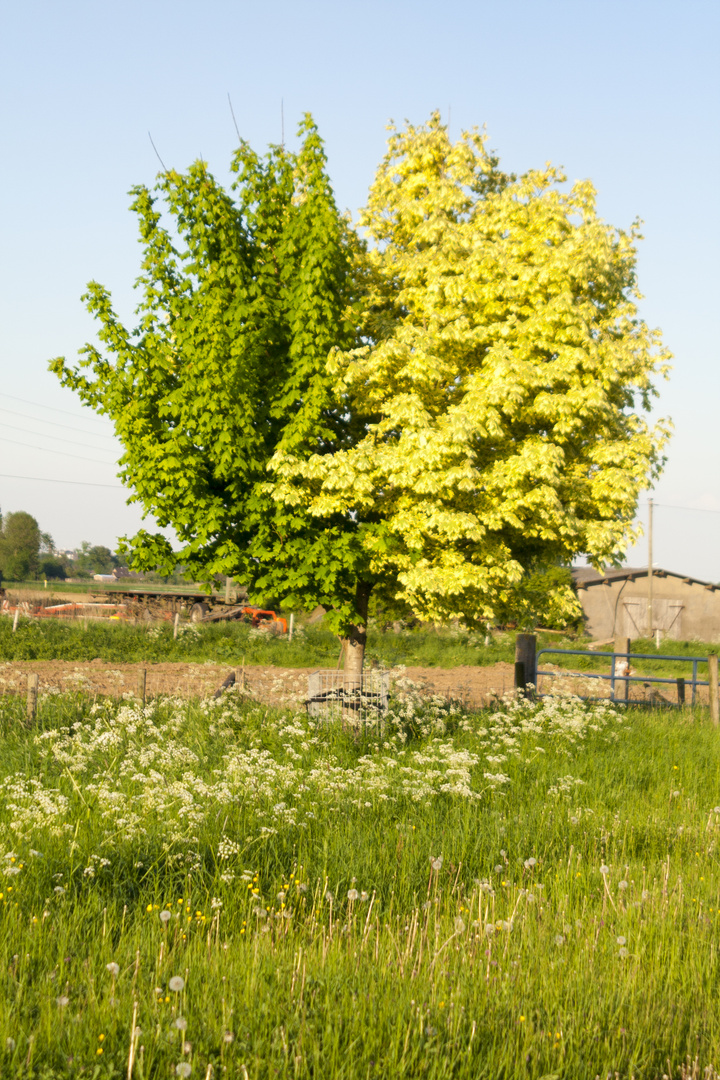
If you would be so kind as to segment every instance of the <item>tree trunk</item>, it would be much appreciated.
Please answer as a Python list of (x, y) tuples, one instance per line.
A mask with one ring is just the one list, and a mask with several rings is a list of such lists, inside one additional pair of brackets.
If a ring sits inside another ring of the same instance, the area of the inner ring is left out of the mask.
[(349, 689), (360, 687), (363, 668), (367, 636), (367, 620), (368, 604), (373, 585), (359, 580), (356, 587), (356, 596), (355, 605), (358, 617), (358, 622), (350, 627), (348, 635), (344, 640), (345, 659), (344, 664), (344, 686)]

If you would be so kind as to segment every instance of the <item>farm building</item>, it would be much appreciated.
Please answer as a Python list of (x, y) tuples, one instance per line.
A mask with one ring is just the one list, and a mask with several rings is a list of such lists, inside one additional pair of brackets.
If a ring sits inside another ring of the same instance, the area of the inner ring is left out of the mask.
[(648, 572), (646, 567), (611, 569), (600, 573), (591, 568), (574, 568), (572, 574), (584, 612), (587, 632), (596, 640), (656, 636), (680, 640), (720, 641), (720, 586), (662, 569), (654, 569), (652, 577), (652, 622), (648, 617)]

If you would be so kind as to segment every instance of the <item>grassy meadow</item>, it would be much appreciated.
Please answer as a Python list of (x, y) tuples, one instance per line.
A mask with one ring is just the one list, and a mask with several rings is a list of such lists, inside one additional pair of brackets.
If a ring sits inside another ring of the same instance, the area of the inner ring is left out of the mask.
[(474, 1078), (715, 1077), (720, 1054), (718, 930), (720, 926), (720, 737), (704, 714), (623, 711), (568, 699), (509, 701), (471, 715), (442, 700), (421, 701), (408, 685), (400, 691), (383, 726), (355, 730), (261, 707), (232, 691), (217, 701), (95, 702), (79, 696), (42, 696), (36, 724), (28, 729), (20, 699), (0, 698), (0, 982), (0, 1077), (264, 1078)]

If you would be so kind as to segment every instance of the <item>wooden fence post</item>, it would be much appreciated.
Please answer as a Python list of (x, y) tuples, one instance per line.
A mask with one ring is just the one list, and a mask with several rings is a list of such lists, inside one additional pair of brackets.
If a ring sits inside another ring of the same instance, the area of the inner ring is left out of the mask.
[[(536, 635), (523, 633), (516, 636), (515, 664), (515, 683), (516, 689), (525, 689), (528, 683), (536, 687), (537, 677), (536, 650)], [(522, 671), (519, 669), (522, 664)]]
[(176, 640), (178, 635), (178, 631), (180, 614), (178, 610), (175, 615), (173, 633), (173, 639)]
[(720, 701), (718, 683), (718, 658), (717, 654), (709, 654), (708, 659), (710, 709), (712, 722), (717, 727), (720, 723)]
[(33, 721), (36, 717), (37, 710), (38, 688), (39, 679), (38, 674), (29, 674), (27, 682), (27, 717), (29, 721)]
[(288, 641), (292, 642), (294, 627), (294, 613), (290, 614), (289, 622)]
[(138, 691), (137, 695), (141, 703), (142, 707), (144, 707), (146, 702), (146, 669), (141, 669), (138, 676)]
[[(622, 657), (623, 654), (629, 654), (631, 647), (631, 640), (628, 636), (627, 638), (617, 638), (614, 644), (614, 650), (615, 654), (621, 654), (619, 662), (616, 655), (615, 664), (615, 672), (617, 677), (619, 669), (627, 665), (627, 670), (622, 671), (625, 675), (629, 675), (630, 664), (629, 655)], [(629, 691), (630, 685), (629, 681), (622, 682), (621, 696), (621, 700), (627, 703), (629, 699)], [(618, 700), (617, 688), (615, 694), (615, 699)]]
[(19, 606), (19, 601), (15, 609), (12, 628), (12, 632), (14, 633), (16, 632), (19, 619), (19, 615), (20, 611)]
[(676, 679), (678, 703), (679, 707), (684, 708), (685, 704), (685, 677), (679, 677)]

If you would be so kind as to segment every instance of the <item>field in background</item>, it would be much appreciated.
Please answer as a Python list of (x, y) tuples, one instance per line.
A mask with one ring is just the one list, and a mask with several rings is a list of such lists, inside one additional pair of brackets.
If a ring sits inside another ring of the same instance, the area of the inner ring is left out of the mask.
[(0, 1073), (3, 1077), (128, 1076), (150, 1078), (175, 1076), (273, 1078), (679, 1076), (684, 1062), (697, 1062), (697, 1076), (715, 1077), (720, 1054), (720, 1019), (716, 1007), (720, 913), (720, 740), (705, 715), (622, 712), (570, 701), (521, 702), (470, 715), (439, 701), (422, 703), (410, 688), (394, 702), (384, 729), (349, 730), (247, 703), (232, 692), (216, 702), (95, 703), (80, 695), (41, 697), (37, 726), (27, 731), (22, 701), (0, 697), (0, 865), (0, 977), (5, 1008), (0, 1015)]
[[(292, 642), (285, 636), (275, 636), (241, 621), (202, 625), (182, 621), (176, 641), (170, 622), (131, 624), (105, 620), (20, 619), (16, 632), (12, 634), (12, 618), (0, 618), (0, 661), (41, 660), (94, 660), (158, 663), (170, 661), (201, 663), (208, 661), (236, 666), (247, 664), (276, 665), (284, 667), (336, 667), (340, 649), (337, 636), (321, 627), (297, 625)], [(395, 632), (370, 629), (366, 662), (393, 666), (405, 664), (433, 667), (454, 667), (458, 665), (485, 665), (514, 659), (514, 634), (494, 635), (486, 647), (483, 635), (452, 630)]]

